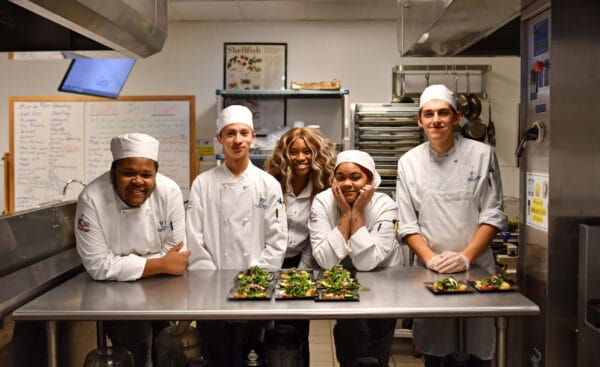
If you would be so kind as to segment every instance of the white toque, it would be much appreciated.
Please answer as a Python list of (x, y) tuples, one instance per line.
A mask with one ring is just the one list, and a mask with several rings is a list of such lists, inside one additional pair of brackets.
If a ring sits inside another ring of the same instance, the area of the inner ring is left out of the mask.
[(129, 134), (120, 135), (112, 138), (110, 146), (113, 158), (113, 162), (125, 158), (132, 157), (147, 158), (158, 162), (158, 155), (159, 143), (157, 139), (149, 135), (141, 133), (127, 133)]
[(367, 153), (362, 151), (356, 150), (347, 150), (340, 152), (337, 156), (335, 167), (336, 168), (342, 163), (353, 163), (359, 165), (364, 168), (371, 172), (373, 176), (372, 182), (370, 184), (376, 188), (381, 184), (381, 178), (379, 174), (376, 170), (375, 163), (372, 157)]
[(448, 103), (453, 107), (456, 112), (457, 106), (455, 97), (453, 92), (448, 89), (445, 85), (439, 84), (435, 84), (427, 87), (422, 93), (419, 99), (419, 108), (421, 109), (424, 105), (426, 103), (432, 100), (440, 100), (444, 101)]
[(222, 129), (226, 126), (230, 124), (236, 123), (248, 125), (253, 131), (253, 116), (251, 111), (247, 107), (239, 105), (232, 105), (227, 107), (221, 111), (217, 120), (217, 133), (220, 133)]

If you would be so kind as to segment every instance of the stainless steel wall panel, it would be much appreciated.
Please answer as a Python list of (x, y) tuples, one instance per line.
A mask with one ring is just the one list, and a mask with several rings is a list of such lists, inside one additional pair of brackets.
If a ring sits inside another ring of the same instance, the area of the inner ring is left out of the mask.
[[(597, 88), (600, 83), (600, 27), (595, 19), (600, 12), (600, 2), (559, 0), (555, 1), (522, 1), (523, 5), (532, 4), (522, 11), (524, 18), (523, 29), (531, 35), (523, 44), (528, 46), (522, 53), (522, 84), (523, 88), (520, 125), (521, 134), (536, 120), (544, 119), (546, 138), (541, 144), (528, 144), (522, 163), (520, 196), (525, 199), (525, 172), (541, 172), (549, 175), (548, 206), (548, 232), (524, 224), (521, 229), (522, 249), (525, 253), (520, 264), (521, 283), (527, 295), (540, 305), (542, 314), (537, 318), (524, 321), (523, 345), (521, 362), (529, 366), (533, 348), (539, 349), (542, 355), (541, 365), (548, 367), (577, 366), (577, 273), (581, 262), (578, 258), (578, 224), (600, 217), (600, 195), (596, 194), (600, 178), (600, 130), (597, 120), (600, 110)], [(532, 25), (541, 19), (537, 12), (548, 8), (550, 4), (548, 13), (550, 26), (549, 54), (547, 58), (532, 53)], [(534, 99), (531, 95), (530, 77), (533, 62), (548, 61), (548, 87)], [(521, 212), (525, 214), (525, 203), (522, 199)]]

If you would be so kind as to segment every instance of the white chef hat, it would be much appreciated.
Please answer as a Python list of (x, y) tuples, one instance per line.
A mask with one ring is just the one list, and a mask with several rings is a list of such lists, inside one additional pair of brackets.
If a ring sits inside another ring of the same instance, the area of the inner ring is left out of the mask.
[(112, 138), (111, 143), (111, 150), (113, 157), (113, 161), (125, 158), (132, 157), (147, 158), (158, 162), (158, 155), (159, 141), (153, 137), (149, 135), (141, 133), (127, 133), (129, 134), (120, 135)]
[(376, 170), (375, 163), (372, 157), (367, 153), (362, 151), (356, 150), (347, 150), (340, 152), (337, 156), (335, 167), (336, 168), (342, 163), (353, 163), (359, 165), (372, 173), (373, 177), (371, 184), (376, 188), (381, 184), (381, 178), (379, 174)]
[(226, 126), (230, 124), (237, 123), (248, 125), (249, 127), (253, 129), (253, 116), (251, 111), (247, 107), (240, 105), (230, 105), (221, 111), (218, 118), (217, 123), (217, 132), (219, 133)]
[(456, 112), (457, 109), (456, 100), (453, 92), (448, 89), (445, 85), (439, 84), (435, 84), (427, 87), (422, 93), (419, 100), (419, 108), (421, 109), (424, 104), (432, 100), (440, 100), (444, 101), (448, 103), (453, 107)]

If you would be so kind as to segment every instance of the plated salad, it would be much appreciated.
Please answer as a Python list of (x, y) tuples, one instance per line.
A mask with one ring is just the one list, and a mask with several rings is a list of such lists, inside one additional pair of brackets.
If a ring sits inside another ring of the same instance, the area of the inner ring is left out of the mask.
[(309, 298), (315, 296), (317, 288), (315, 282), (312, 281), (312, 275), (310, 272), (303, 270), (298, 270), (294, 268), (280, 274), (280, 279), (277, 284), (282, 288), (279, 294), (281, 298)]
[(352, 273), (344, 268), (341, 264), (337, 264), (330, 269), (323, 272), (322, 278), (317, 281), (317, 284), (324, 288), (321, 292), (321, 298), (326, 299), (348, 299), (357, 298), (359, 294), (360, 284), (352, 277)]
[(432, 290), (439, 292), (447, 293), (452, 292), (464, 292), (468, 290), (467, 284), (464, 283), (455, 279), (454, 276), (450, 275), (440, 280), (433, 282), (431, 286)]
[(234, 299), (263, 299), (270, 298), (270, 284), (271, 274), (257, 266), (253, 266), (244, 271), (239, 273), (236, 278), (237, 278), (238, 286), (234, 287), (233, 296)]
[(492, 276), (480, 279), (473, 282), (473, 286), (478, 290), (482, 291), (505, 290), (511, 290), (511, 285), (500, 275), (492, 275)]

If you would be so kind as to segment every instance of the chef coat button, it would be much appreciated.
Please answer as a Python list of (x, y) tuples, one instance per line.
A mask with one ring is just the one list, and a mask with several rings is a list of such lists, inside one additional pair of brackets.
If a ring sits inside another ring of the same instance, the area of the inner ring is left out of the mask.
[(228, 219), (224, 219), (223, 223), (224, 222), (226, 224), (230, 223), (229, 222), (229, 220)]
[(226, 252), (225, 251), (224, 256), (229, 256), (228, 252)]
[(249, 219), (248, 218), (244, 218), (243, 220), (243, 224), (245, 224), (249, 222)]
[(244, 256), (248, 256), (248, 253), (244, 252), (243, 255)]

